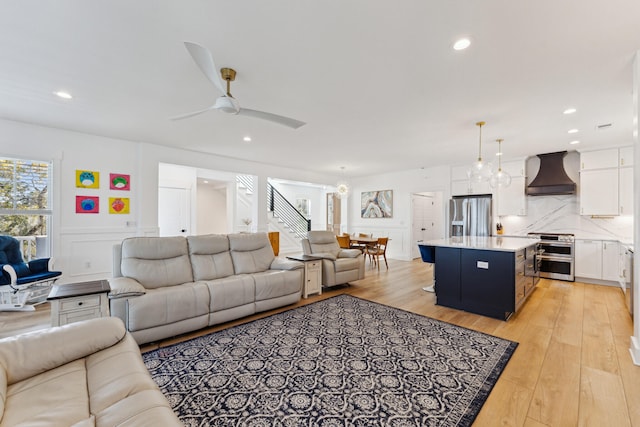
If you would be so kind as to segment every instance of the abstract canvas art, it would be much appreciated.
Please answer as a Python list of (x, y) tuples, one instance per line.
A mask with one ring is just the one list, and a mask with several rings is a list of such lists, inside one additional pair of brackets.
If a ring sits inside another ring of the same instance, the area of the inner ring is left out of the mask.
[(76, 170), (76, 188), (90, 188), (95, 189), (99, 188), (99, 171), (80, 170)]
[(124, 174), (110, 173), (110, 190), (115, 190), (130, 191), (130, 175)]
[(377, 191), (361, 192), (361, 218), (391, 218), (393, 213), (393, 190), (381, 190)]
[(95, 196), (76, 196), (76, 213), (99, 213), (99, 197)]
[(109, 197), (109, 214), (130, 214), (129, 208), (130, 204), (129, 202), (129, 198), (119, 198)]

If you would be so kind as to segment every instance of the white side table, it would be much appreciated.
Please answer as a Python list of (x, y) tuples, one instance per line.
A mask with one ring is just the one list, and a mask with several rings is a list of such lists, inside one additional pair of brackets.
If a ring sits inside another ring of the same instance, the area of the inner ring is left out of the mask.
[(304, 263), (304, 284), (302, 294), (303, 298), (307, 298), (311, 294), (317, 293), (318, 295), (322, 295), (322, 258), (311, 255), (299, 255), (297, 256), (287, 256), (288, 259), (299, 261)]
[(51, 318), (52, 326), (59, 326), (79, 321), (102, 317), (106, 317), (110, 315), (109, 309), (108, 294), (110, 287), (107, 280), (95, 281), (53, 286), (47, 300), (51, 302)]

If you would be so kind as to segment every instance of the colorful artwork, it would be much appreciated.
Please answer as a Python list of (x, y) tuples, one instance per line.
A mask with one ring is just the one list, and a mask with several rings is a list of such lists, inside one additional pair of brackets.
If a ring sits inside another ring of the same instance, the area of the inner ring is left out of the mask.
[(109, 214), (129, 214), (130, 210), (129, 205), (130, 205), (129, 198), (125, 198), (109, 197)]
[(126, 174), (120, 174), (110, 173), (110, 190), (117, 190), (130, 191), (130, 175)]
[(393, 211), (393, 190), (382, 190), (378, 191), (361, 192), (361, 218), (391, 218)]
[(95, 196), (76, 196), (76, 213), (99, 213), (99, 197)]
[(99, 188), (99, 172), (95, 171), (80, 170), (76, 170), (76, 188), (91, 188), (95, 189)]

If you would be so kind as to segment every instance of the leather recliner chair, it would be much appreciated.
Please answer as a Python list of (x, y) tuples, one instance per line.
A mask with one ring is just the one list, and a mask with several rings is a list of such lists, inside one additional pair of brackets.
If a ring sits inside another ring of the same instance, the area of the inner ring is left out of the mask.
[(362, 279), (364, 278), (365, 264), (365, 259), (363, 253), (357, 249), (342, 249), (338, 243), (336, 235), (329, 231), (308, 231), (308, 238), (302, 240), (302, 246), (304, 254), (311, 255), (322, 258), (322, 283), (323, 287), (330, 287)]

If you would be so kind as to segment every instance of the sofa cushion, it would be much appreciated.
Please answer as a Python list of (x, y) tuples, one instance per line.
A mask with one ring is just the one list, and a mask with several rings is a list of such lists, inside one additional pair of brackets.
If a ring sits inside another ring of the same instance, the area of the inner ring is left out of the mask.
[(175, 237), (140, 237), (125, 239), (122, 243), (122, 252), (121, 271), (122, 275), (135, 279), (148, 289), (171, 286), (194, 281), (188, 251), (187, 240), (183, 237), (177, 236)]
[(209, 293), (206, 285), (202, 282), (191, 282), (178, 285), (154, 289), (149, 289), (145, 295), (127, 299), (128, 309), (128, 330), (132, 332), (165, 325), (183, 320), (209, 314)]
[(303, 269), (289, 271), (283, 270), (272, 270), (254, 274), (253, 277), (255, 281), (255, 301), (261, 301), (301, 292), (302, 277), (304, 273)]
[(205, 282), (208, 286), (211, 297), (210, 306), (210, 312), (215, 312), (247, 304), (253, 303), (255, 299), (255, 283), (253, 277), (249, 275), (237, 275), (231, 277)]
[[(120, 345), (114, 346), (88, 356), (85, 360), (87, 375), (86, 382), (89, 392), (91, 412), (100, 419), (102, 413), (109, 408), (130, 396), (149, 390), (157, 390), (157, 386), (148, 373), (143, 361), (137, 344), (132, 336), (128, 334)], [(123, 416), (135, 413), (135, 409), (130, 407), (129, 414), (122, 414)]]
[(206, 235), (204, 236), (191, 236), (187, 237), (188, 244), (194, 280), (212, 280), (230, 276), (234, 274), (234, 269), (232, 259), (229, 250), (229, 238), (225, 235)]
[(242, 233), (238, 234), (231, 234), (228, 236), (235, 273), (238, 274), (262, 272), (268, 270), (275, 257), (271, 244), (266, 233)]
[(70, 426), (83, 420), (89, 418), (89, 400), (84, 359), (79, 359), (34, 376), (17, 382), (8, 386), (4, 414), (2, 420), (2, 425), (12, 426), (16, 425), (41, 426), (62, 425)]

